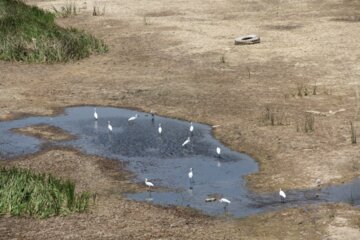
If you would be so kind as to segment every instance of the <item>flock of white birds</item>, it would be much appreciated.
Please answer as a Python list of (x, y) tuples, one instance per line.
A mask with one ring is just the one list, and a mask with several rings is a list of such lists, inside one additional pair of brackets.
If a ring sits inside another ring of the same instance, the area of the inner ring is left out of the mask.
[[(218, 201), (223, 204), (225, 209), (231, 202), (229, 199), (225, 198), (220, 198)], [(286, 196), (285, 192), (281, 189), (279, 191), (279, 195), (281, 199), (281, 202), (285, 202)], [(190, 181), (192, 184), (194, 175), (191, 167), (190, 170), (188, 174), (188, 177)], [(149, 189), (149, 191), (151, 187), (154, 187), (154, 185), (151, 181), (150, 183), (146, 177), (145, 179), (145, 184)], [(138, 118), (138, 114), (134, 114), (136, 115), (130, 117), (127, 122), (131, 122), (134, 121)], [(189, 137), (182, 143), (182, 147), (184, 147), (191, 142), (190, 137)], [(190, 124), (189, 131), (192, 136), (194, 129), (194, 127), (192, 121)], [(158, 128), (158, 133), (162, 135), (163, 130), (161, 124), (162, 123), (159, 123)], [(97, 112), (95, 107), (94, 110), (94, 118), (97, 122), (99, 116)], [(108, 128), (109, 132), (113, 132), (113, 128), (110, 121), (108, 121)], [(221, 154), (221, 148), (217, 146), (216, 151), (216, 152), (219, 158)], [(151, 111), (152, 119), (154, 118), (154, 113), (152, 112)]]

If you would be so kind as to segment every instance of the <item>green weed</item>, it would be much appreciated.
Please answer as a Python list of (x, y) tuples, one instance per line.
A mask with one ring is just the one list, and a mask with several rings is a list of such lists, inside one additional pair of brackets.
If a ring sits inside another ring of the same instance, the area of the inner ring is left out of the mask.
[(65, 215), (71, 212), (84, 212), (88, 207), (90, 196), (87, 192), (80, 194), (75, 194), (75, 184), (68, 180), (65, 181), (54, 177), (48, 174), (35, 174), (28, 170), (23, 170), (15, 168), (8, 169), (6, 168), (0, 168), (0, 214), (9, 214), (17, 216), (31, 216), (43, 218), (59, 215)]

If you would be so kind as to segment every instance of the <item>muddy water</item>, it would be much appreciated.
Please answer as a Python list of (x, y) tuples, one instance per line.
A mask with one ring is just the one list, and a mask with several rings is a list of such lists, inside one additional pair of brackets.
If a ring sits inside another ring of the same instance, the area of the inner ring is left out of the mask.
[[(151, 114), (116, 108), (97, 108), (100, 120), (94, 121), (93, 115), (94, 107), (74, 107), (66, 109), (64, 114), (54, 117), (33, 117), (0, 123), (0, 158), (5, 159), (39, 151), (43, 144), (59, 146), (72, 146), (87, 154), (92, 154), (121, 161), (128, 169), (136, 174), (135, 181), (142, 182), (147, 177), (156, 187), (150, 191), (127, 195), (128, 198), (141, 201), (148, 201), (157, 204), (188, 206), (212, 215), (220, 215), (225, 214), (241, 217), (270, 210), (274, 210), (284, 207), (290, 207), (319, 202), (350, 202), (356, 204), (360, 202), (359, 180), (347, 184), (320, 189), (287, 192), (288, 197), (286, 203), (281, 203), (277, 193), (257, 195), (253, 193), (246, 188), (244, 176), (258, 171), (258, 164), (248, 156), (228, 149), (212, 137), (210, 126), (194, 123), (194, 133), (189, 132), (190, 122), (156, 116), (152, 119)], [(29, 126), (38, 124), (46, 124), (58, 127), (78, 137), (74, 140), (55, 142), (48, 142), (16, 133), (10, 129)], [(205, 198), (214, 197), (227, 197), (232, 203), (226, 207), (218, 202), (205, 202)], [(189, 168), (193, 169), (193, 182), (188, 179)], [(138, 118), (134, 121), (129, 123), (128, 118), (138, 113)], [(109, 132), (107, 128), (107, 121), (111, 121), (113, 132)], [(183, 148), (182, 144), (189, 136), (192, 141)], [(220, 157), (215, 153), (218, 146), (223, 150)], [(162, 134), (158, 134), (158, 126), (160, 122), (163, 130)]]

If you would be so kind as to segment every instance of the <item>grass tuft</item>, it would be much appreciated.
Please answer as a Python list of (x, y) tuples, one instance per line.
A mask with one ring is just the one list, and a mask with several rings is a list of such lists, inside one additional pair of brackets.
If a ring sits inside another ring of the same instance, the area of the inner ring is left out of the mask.
[(65, 62), (73, 60), (78, 60), (87, 57), (93, 53), (102, 53), (108, 50), (107, 46), (100, 40), (82, 31), (72, 28), (62, 28), (54, 23), (55, 14), (40, 9), (34, 6), (29, 6), (18, 0), (0, 0), (0, 60), (13, 61), (21, 61), (33, 63), (46, 63)]
[(225, 53), (223, 53), (220, 58), (220, 63), (225, 64), (226, 62), (225, 57)]
[(147, 18), (147, 16), (143, 16), (143, 23), (145, 26), (149, 25)]
[(104, 16), (105, 14), (106, 5), (103, 5), (101, 8), (100, 4), (99, 4), (96, 2), (95, 1), (93, 8), (93, 14), (91, 15), (96, 16)]
[(65, 215), (71, 212), (82, 212), (87, 209), (90, 197), (90, 193), (75, 194), (75, 184), (71, 181), (67, 180), (65, 181), (54, 177), (48, 174), (35, 174), (28, 170), (23, 170), (15, 168), (8, 169), (4, 168), (0, 168), (0, 214), (6, 214), (8, 213), (15, 216), (31, 216), (43, 218), (59, 215)]
[(357, 142), (356, 130), (354, 125), (352, 121), (350, 121), (351, 133), (351, 142), (352, 144), (356, 144)]
[(63, 6), (59, 9), (53, 7), (54, 13), (58, 16), (65, 18), (66, 18), (77, 15), (78, 13), (78, 11), (75, 3), (73, 2), (67, 2), (65, 6)]
[(263, 121), (265, 125), (278, 126), (290, 125), (289, 121), (288, 117), (283, 108), (276, 108), (273, 106), (267, 105), (269, 106), (265, 106), (265, 110), (263, 113), (262, 121)]
[(305, 113), (305, 117), (304, 128), (305, 133), (307, 133), (314, 132), (315, 128), (315, 118), (313, 114), (309, 113)]

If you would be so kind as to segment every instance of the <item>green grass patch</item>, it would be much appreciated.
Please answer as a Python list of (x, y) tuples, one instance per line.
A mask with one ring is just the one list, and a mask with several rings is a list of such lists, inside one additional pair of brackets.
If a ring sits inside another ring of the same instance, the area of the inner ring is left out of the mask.
[(13, 168), (10, 169), (2, 168), (0, 170), (0, 214), (10, 214), (16, 216), (31, 216), (43, 218), (59, 215), (65, 215), (72, 212), (83, 212), (88, 208), (90, 193), (86, 192), (79, 194), (75, 194), (75, 186), (74, 182), (67, 180), (63, 180), (56, 178), (49, 174), (37, 174), (30, 171)]
[(73, 60), (78, 60), (87, 57), (93, 53), (105, 53), (108, 49), (104, 42), (91, 35), (73, 28), (62, 28), (54, 23), (55, 16), (53, 13), (47, 12), (35, 6), (29, 6), (18, 0), (0, 0), (0, 60), (32, 62), (37, 63), (46, 63), (65, 62)]

